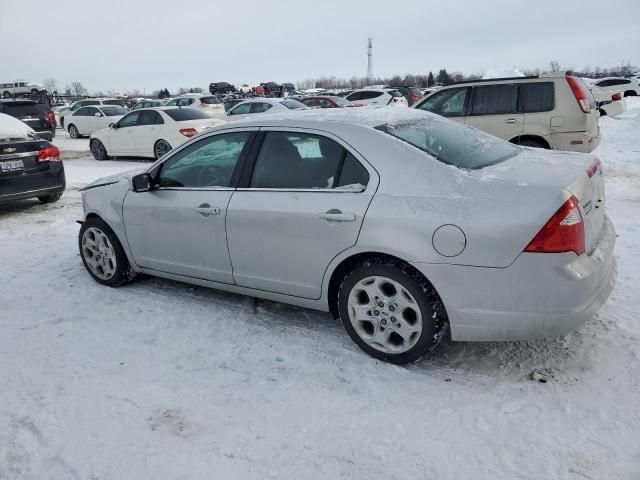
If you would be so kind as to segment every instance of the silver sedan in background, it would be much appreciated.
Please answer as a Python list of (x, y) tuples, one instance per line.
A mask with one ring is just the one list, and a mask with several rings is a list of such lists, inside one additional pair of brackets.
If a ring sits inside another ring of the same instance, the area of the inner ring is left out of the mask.
[(164, 156), (147, 170), (103, 179), (86, 187), (82, 193), (84, 214), (78, 241), (82, 259), (93, 279), (107, 286), (121, 286), (138, 272), (326, 311), (340, 318), (349, 335), (367, 354), (396, 364), (414, 361), (436, 347), (448, 327), (453, 340), (515, 340), (560, 335), (575, 329), (592, 316), (606, 300), (615, 282), (614, 228), (606, 215), (603, 174), (599, 160), (594, 156), (519, 147), (479, 131), (416, 109), (380, 109), (311, 110), (282, 115), (261, 115), (208, 130)]

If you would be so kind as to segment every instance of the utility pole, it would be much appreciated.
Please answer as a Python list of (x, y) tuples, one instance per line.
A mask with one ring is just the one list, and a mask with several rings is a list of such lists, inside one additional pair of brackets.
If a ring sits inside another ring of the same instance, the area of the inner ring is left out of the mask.
[(367, 82), (370, 86), (373, 82), (373, 75), (372, 54), (372, 42), (373, 38), (369, 36), (368, 41), (368, 45), (367, 52), (368, 57), (367, 78)]

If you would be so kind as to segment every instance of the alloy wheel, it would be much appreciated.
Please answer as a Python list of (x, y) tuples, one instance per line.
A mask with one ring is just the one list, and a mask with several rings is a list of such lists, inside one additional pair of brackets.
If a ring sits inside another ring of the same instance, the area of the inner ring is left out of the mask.
[(82, 254), (88, 267), (94, 275), (102, 280), (109, 280), (115, 275), (117, 267), (116, 255), (113, 246), (105, 233), (96, 227), (90, 227), (83, 233), (82, 240)]
[(162, 140), (161, 140), (156, 143), (155, 150), (155, 154), (157, 160), (171, 150), (171, 146), (166, 142)]

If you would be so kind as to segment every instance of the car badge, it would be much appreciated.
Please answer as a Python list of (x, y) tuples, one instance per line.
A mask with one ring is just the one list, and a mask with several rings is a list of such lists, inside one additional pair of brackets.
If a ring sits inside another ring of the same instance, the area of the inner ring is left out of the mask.
[(16, 151), (17, 149), (13, 147), (7, 147), (3, 149), (4, 154), (5, 153), (12, 153)]

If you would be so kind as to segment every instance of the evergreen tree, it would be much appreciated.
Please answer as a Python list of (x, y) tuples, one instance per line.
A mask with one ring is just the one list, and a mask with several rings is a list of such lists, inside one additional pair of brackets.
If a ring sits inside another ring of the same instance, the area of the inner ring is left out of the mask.
[(429, 72), (427, 82), (427, 87), (430, 87), (435, 85), (435, 82), (433, 74), (430, 70)]
[(446, 69), (441, 69), (438, 74), (437, 80), (439, 85), (445, 85), (453, 82), (451, 78), (447, 72)]

